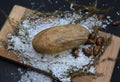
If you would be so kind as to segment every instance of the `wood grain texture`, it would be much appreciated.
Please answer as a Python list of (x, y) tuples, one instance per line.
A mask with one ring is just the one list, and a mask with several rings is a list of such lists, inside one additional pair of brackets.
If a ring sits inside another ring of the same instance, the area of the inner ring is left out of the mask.
[[(97, 72), (99, 73), (103, 73), (103, 76), (98, 78), (92, 80), (94, 81), (91, 82), (110, 82), (110, 81), (114, 67), (115, 63), (115, 61), (107, 61), (99, 63), (96, 67)], [(117, 37), (112, 35), (112, 40), (111, 44), (107, 47), (103, 55), (100, 59), (101, 62), (104, 58), (105, 59), (109, 58), (116, 59), (117, 57), (117, 55), (120, 48), (120, 38)], [(110, 34), (102, 33), (100, 33), (100, 35), (108, 37), (109, 35), (110, 37)]]
[[(15, 22), (17, 21), (20, 22), (22, 18), (27, 14), (25, 13), (29, 13), (32, 12), (32, 11), (26, 8), (16, 5), (15, 5), (9, 16), (9, 17), (6, 21), (2, 28), (1, 32), (0, 33), (0, 39), (7, 40), (7, 34), (10, 33), (14, 33), (15, 30), (17, 26), (17, 23), (10, 22), (9, 20), (11, 20)], [(97, 72), (102, 73), (103, 73), (104, 76), (96, 78), (97, 79), (93, 79), (92, 76), (86, 76), (78, 77), (78, 76), (72, 79), (73, 82), (110, 82), (111, 77), (115, 63), (115, 62), (110, 61), (107, 61), (103, 62), (97, 65), (96, 68)], [(118, 52), (120, 48), (120, 38), (116, 36), (112, 35), (112, 40), (111, 44), (107, 47), (103, 55), (100, 60), (101, 62), (103, 59), (110, 58), (116, 59), (118, 54)], [(5, 58), (16, 62), (21, 63), (19, 57), (13, 52), (8, 52), (4, 46), (0, 43), (0, 57), (4, 57)], [(105, 37), (109, 37), (111, 35), (103, 32), (100, 32), (100, 35)]]
[[(15, 31), (18, 24), (18, 21), (19, 23), (25, 14), (27, 10), (26, 8), (19, 6), (15, 5), (10, 14), (8, 17), (8, 18), (4, 24), (0, 32), (0, 40), (4, 40), (7, 41), (7, 37), (8, 33), (12, 33), (12, 35)], [(20, 61), (18, 56), (14, 54), (16, 53), (12, 52), (8, 52), (2, 44), (1, 42), (0, 45), (0, 56), (2, 57), (6, 57), (4, 58), (10, 59), (16, 61)]]

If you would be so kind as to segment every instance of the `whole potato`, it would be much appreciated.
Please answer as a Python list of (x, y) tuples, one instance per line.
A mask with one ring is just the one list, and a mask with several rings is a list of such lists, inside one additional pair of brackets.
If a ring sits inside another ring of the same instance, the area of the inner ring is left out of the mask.
[(38, 33), (34, 38), (32, 42), (33, 47), (35, 50), (36, 51), (43, 54), (51, 54), (56, 53), (69, 49), (73, 48), (85, 43), (88, 38), (89, 34), (90, 34), (88, 30), (85, 28), (81, 26), (74, 24), (69, 24), (67, 25), (57, 26), (46, 29)]

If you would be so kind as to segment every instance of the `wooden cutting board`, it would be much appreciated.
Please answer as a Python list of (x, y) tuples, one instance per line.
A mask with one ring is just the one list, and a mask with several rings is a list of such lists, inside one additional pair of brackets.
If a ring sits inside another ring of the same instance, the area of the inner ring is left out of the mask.
[[(30, 13), (34, 11), (31, 10), (17, 5), (15, 5), (10, 14), (8, 18), (4, 24), (0, 32), (0, 39), (5, 40), (7, 40), (7, 34), (10, 33), (14, 33), (15, 29), (16, 27), (17, 29), (18, 22), (19, 22), (25, 17), (26, 13)], [(110, 61), (107, 61), (103, 62), (97, 65), (96, 68), (97, 72), (102, 73), (103, 73), (103, 76), (101, 77), (97, 77), (99, 78), (94, 79), (90, 76), (84, 76), (80, 77), (78, 76), (72, 79), (73, 82), (110, 82), (110, 81), (112, 74), (115, 63), (115, 62)], [(120, 48), (120, 38), (116, 36), (112, 35), (112, 40), (111, 44), (107, 47), (103, 55), (100, 60), (100, 61), (106, 58), (111, 58), (116, 59)], [(5, 47), (4, 47), (2, 43), (0, 43), (0, 57), (2, 57), (6, 59), (8, 59), (15, 62), (20, 63), (21, 63), (20, 60), (20, 58), (13, 52), (8, 52)], [(108, 34), (103, 32), (99, 32), (101, 36), (109, 37), (112, 34)], [(12, 22), (8, 21), (11, 20), (12, 20)]]

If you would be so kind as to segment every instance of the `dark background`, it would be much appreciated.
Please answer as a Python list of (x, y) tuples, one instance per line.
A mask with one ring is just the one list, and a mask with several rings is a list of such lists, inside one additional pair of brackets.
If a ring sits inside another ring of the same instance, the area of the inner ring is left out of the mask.
[[(57, 10), (63, 10), (61, 11), (69, 10), (69, 4), (65, 3), (65, 1), (63, 0), (0, 0), (0, 8), (7, 14), (5, 15), (9, 15), (9, 14), (11, 10), (15, 4), (23, 6), (28, 8), (36, 10), (34, 9), (36, 9), (41, 12), (51, 12)], [(21, 75), (19, 71), (18, 72), (18, 68), (22, 68), (23, 71), (26, 72), (26, 69), (19, 66), (20, 65), (15, 64), (12, 62), (6, 60), (2, 58), (0, 58), (0, 82), (17, 82), (20, 78)], [(120, 20), (120, 15), (119, 15), (115, 12), (119, 12), (120, 14), (120, 0), (98, 0), (98, 7), (101, 8), (108, 8), (110, 7), (114, 9), (108, 13), (106, 14), (112, 17), (110, 18), (115, 21), (118, 20)], [(114, 70), (111, 80), (111, 82), (120, 82), (120, 53), (119, 51), (118, 57)], [(102, 31), (108, 32), (120, 37), (120, 25), (118, 26), (114, 26), (110, 24), (107, 28)], [(89, 4), (94, 2), (94, 0), (73, 0), (74, 2), (86, 5), (90, 5)], [(6, 18), (0, 11), (0, 29), (4, 23), (6, 19)]]

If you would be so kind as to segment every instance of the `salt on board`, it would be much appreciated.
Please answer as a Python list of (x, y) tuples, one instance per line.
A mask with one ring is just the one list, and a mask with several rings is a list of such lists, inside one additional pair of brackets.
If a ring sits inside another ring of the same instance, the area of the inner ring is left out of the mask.
[[(41, 17), (33, 21), (27, 19), (27, 18), (23, 20), (23, 21), (19, 26), (19, 30), (17, 35), (8, 35), (8, 50), (11, 49), (17, 52), (20, 58), (24, 64), (32, 65), (34, 67), (44, 70), (48, 72), (53, 72), (51, 73), (61, 81), (64, 82), (70, 82), (71, 80), (70, 76), (69, 75), (70, 70), (75, 71), (77, 71), (81, 69), (86, 69), (85, 65), (91, 64), (92, 66), (94, 60), (92, 57), (89, 57), (85, 56), (81, 49), (83, 48), (81, 47), (88, 47), (88, 44), (87, 46), (81, 45), (83, 46), (79, 46), (79, 56), (75, 59), (71, 54), (71, 49), (55, 54), (48, 55), (42, 54), (35, 52), (32, 46), (32, 40), (36, 34), (45, 29), (50, 28), (54, 26), (66, 25), (67, 24), (72, 23), (77, 19), (83, 16), (80, 14), (65, 14), (64, 17), (61, 18), (59, 17), (54, 20), (48, 19), (47, 21), (43, 22), (42, 23), (43, 18), (41, 18)], [(18, 82), (52, 82), (51, 79), (45, 76), (32, 71), (29, 71), (22, 75), (22, 76), (20, 81)], [(89, 30), (90, 32), (92, 28), (92, 27), (96, 25), (98, 26), (102, 26), (102, 21), (97, 20), (97, 17), (98, 16), (94, 15), (82, 21), (79, 24), (83, 26)], [(89, 69), (88, 68), (88, 72), (93, 73), (95, 73), (95, 69), (93, 66)]]
[(17, 81), (20, 82), (52, 82), (52, 80), (48, 77), (47, 77), (44, 75), (42, 75), (38, 73), (32, 71), (28, 71), (23, 75), (21, 76), (21, 80)]

